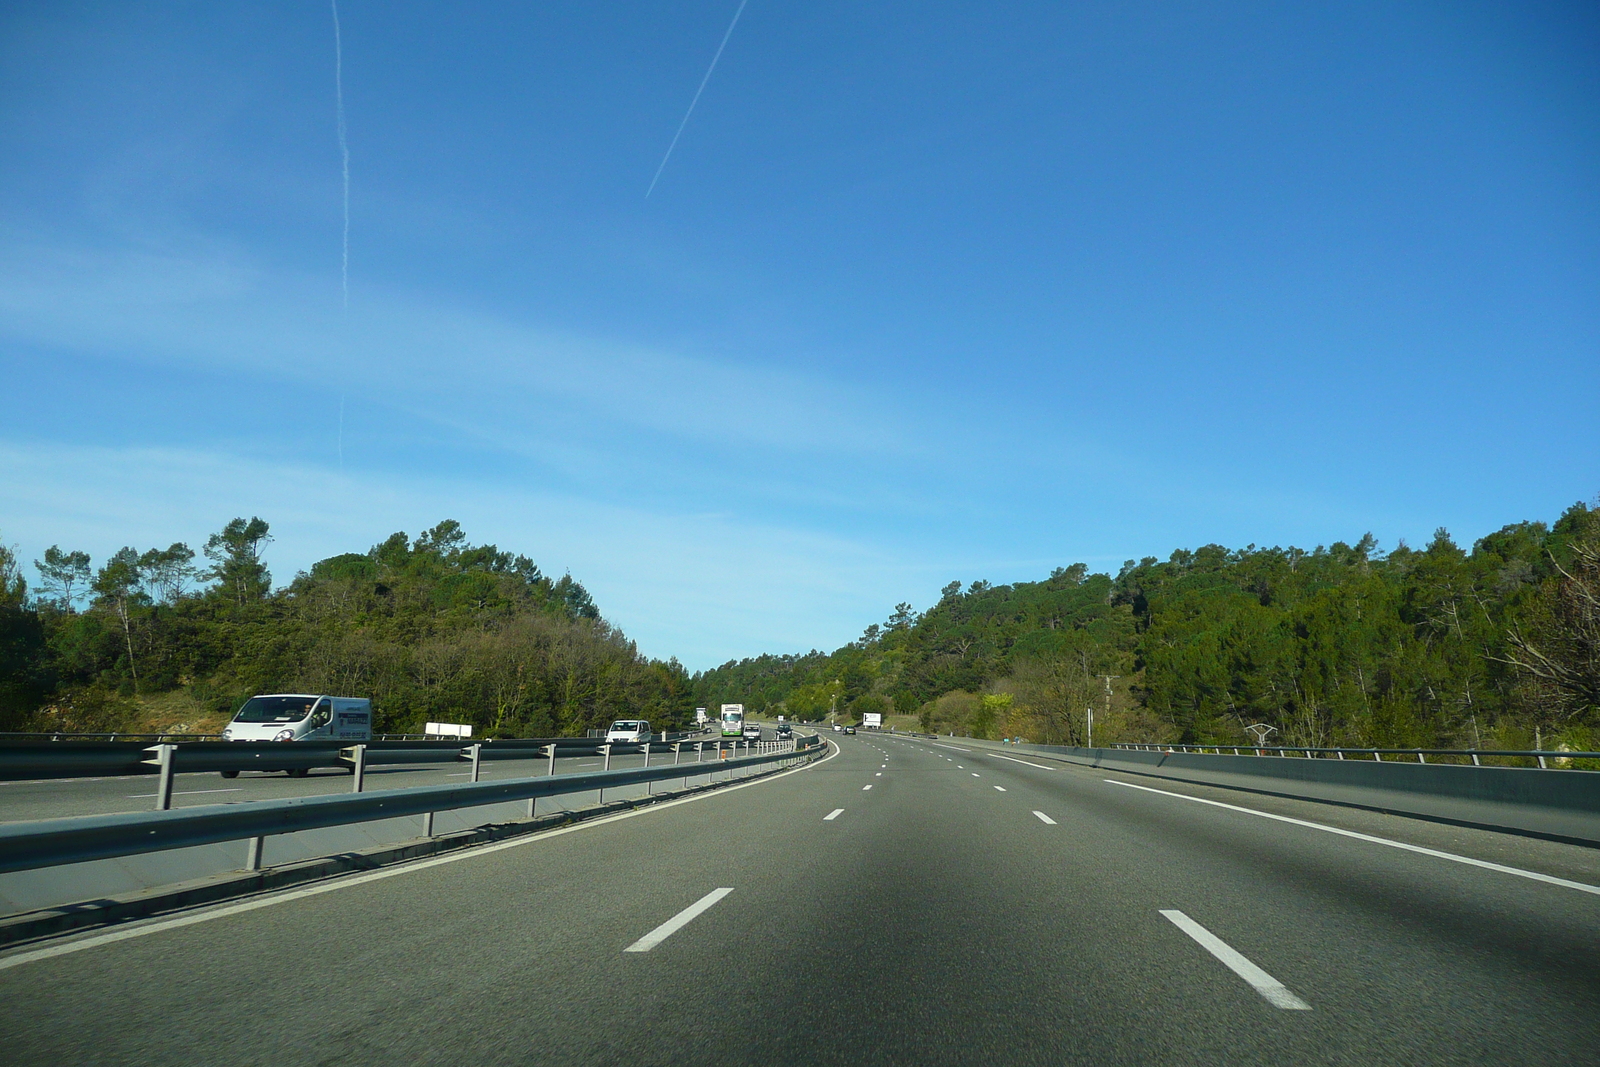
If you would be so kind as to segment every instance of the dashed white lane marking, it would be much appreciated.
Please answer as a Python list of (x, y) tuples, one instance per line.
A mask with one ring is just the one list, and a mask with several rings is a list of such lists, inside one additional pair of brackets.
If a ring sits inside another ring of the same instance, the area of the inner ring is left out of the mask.
[(868, 784), (863, 786), (863, 791), (869, 790), (873, 788), (872, 784)]
[(875, 772), (875, 777), (879, 777), (883, 776), (881, 771), (879, 772)]
[(1276, 1007), (1288, 1010), (1311, 1010), (1310, 1006), (1274, 978), (1181, 911), (1173, 909), (1162, 909), (1160, 913), (1250, 985), (1264, 998)]
[(1022, 764), (1039, 769), (1053, 770), (1058, 769), (1009, 756), (993, 753), (987, 753), (992, 758), (998, 758)]
[(824, 817), (823, 821), (833, 821), (846, 810), (842, 808), (837, 808)]
[(1032, 812), (1039, 820), (1048, 825), (1056, 825), (1056, 821), (1041, 811), (1035, 810)]
[(971, 772), (971, 776), (976, 777), (981, 777), (979, 776), (981, 775), (976, 772)]
[(715, 889), (626, 948), (625, 952), (643, 953), (651, 950), (698, 916), (731, 893), (734, 889), (725, 887)]
[(1600, 896), (1600, 887), (1540, 873), (1361, 833), (1332, 826), (1193, 796), (1107, 779), (1109, 783), (1226, 809), (1416, 853)]
[(933, 744), (946, 749), (970, 754), (973, 750), (966, 749), (955, 746), (941, 744), (937, 742), (933, 742)]
[[(232, 788), (225, 788), (198, 790), (175, 791), (172, 796), (231, 792), (242, 791), (242, 786)], [(157, 794), (148, 794), (132, 795), (125, 797), (129, 799), (145, 799), (154, 798)]]
[(993, 787), (998, 791), (1004, 792), (1007, 791), (1005, 787), (999, 786), (997, 785)]

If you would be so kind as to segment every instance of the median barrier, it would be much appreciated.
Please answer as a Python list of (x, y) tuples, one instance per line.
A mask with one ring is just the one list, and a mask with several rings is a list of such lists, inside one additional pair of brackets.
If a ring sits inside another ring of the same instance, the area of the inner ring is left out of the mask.
[(1307, 758), (1075, 747), (941, 737), (940, 743), (963, 745), (995, 753), (1029, 754), (1089, 767), (1353, 807), (1447, 823), (1510, 832), (1591, 846), (1600, 845), (1600, 772), (1347, 759)]

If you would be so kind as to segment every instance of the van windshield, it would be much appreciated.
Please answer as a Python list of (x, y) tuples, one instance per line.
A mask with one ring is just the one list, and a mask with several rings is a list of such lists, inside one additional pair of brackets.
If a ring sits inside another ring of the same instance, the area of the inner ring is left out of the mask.
[(306, 718), (317, 701), (317, 697), (297, 696), (257, 696), (249, 699), (236, 715), (234, 721), (244, 723), (295, 722)]
[(640, 727), (637, 721), (619, 721), (613, 723), (610, 729), (613, 731), (626, 731), (630, 732), (635, 731)]

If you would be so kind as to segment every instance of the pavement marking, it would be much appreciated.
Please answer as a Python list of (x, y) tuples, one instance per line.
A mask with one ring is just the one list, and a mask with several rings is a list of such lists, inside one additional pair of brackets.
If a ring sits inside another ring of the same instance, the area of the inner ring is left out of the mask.
[[(242, 791), (242, 787), (235, 787), (231, 788), (225, 788), (198, 790), (175, 791), (172, 796), (231, 792)], [(155, 798), (157, 794), (128, 795), (126, 799), (140, 799)]]
[(264, 908), (532, 844), (688, 804), (723, 796), (808, 770), (842, 754), (837, 742), (827, 740), (833, 751), (822, 759), (765, 777), (684, 798), (680, 798), (545, 831), (536, 832), (497, 843), (472, 847), (456, 852), (360, 874), (338, 878), (306, 887), (164, 920), (118, 929), (111, 932), (0, 957), (0, 972), (32, 962)]
[(1274, 978), (1180, 910), (1162, 909), (1160, 913), (1250, 985), (1267, 1001), (1280, 1009), (1310, 1011), (1311, 1007)]
[(1056, 821), (1041, 811), (1035, 810), (1034, 809), (1033, 814), (1044, 823), (1048, 825), (1057, 825)]
[(834, 821), (839, 815), (843, 813), (845, 809), (841, 808), (835, 809), (829, 814), (824, 817), (823, 821)]
[(1108, 783), (1253, 815), (1272, 820), (1322, 831), (1354, 839), (1494, 871), (1600, 896), (1600, 886), (1577, 882), (1528, 870), (1508, 866), (1314, 822), (1212, 800), (1129, 783), (1106, 779)]
[(871, 790), (873, 788), (872, 784), (868, 784), (863, 786), (863, 791)]
[(979, 776), (981, 775), (976, 772), (971, 772), (971, 776), (976, 777), (981, 777)]
[(945, 748), (949, 750), (958, 751), (970, 754), (973, 750), (966, 749), (950, 745), (946, 745), (936, 742), (931, 742), (939, 747)]
[(986, 753), (992, 758), (998, 758), (1022, 764), (1039, 769), (1056, 770), (1056, 768), (1008, 756), (995, 753)]
[(881, 771), (879, 772), (875, 772), (875, 777), (879, 777), (883, 776)]
[(650, 951), (684, 926), (728, 895), (734, 890), (730, 887), (715, 889), (626, 948), (625, 952), (643, 953)]
[(998, 791), (1004, 792), (1007, 791), (1005, 787), (999, 786), (997, 785), (993, 787)]

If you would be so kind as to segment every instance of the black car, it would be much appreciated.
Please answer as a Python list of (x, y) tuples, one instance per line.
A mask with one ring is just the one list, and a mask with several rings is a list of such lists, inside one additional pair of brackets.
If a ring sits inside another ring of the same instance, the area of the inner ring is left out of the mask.
[(857, 732), (855, 726), (846, 726), (843, 732), (848, 735), (853, 735)]

